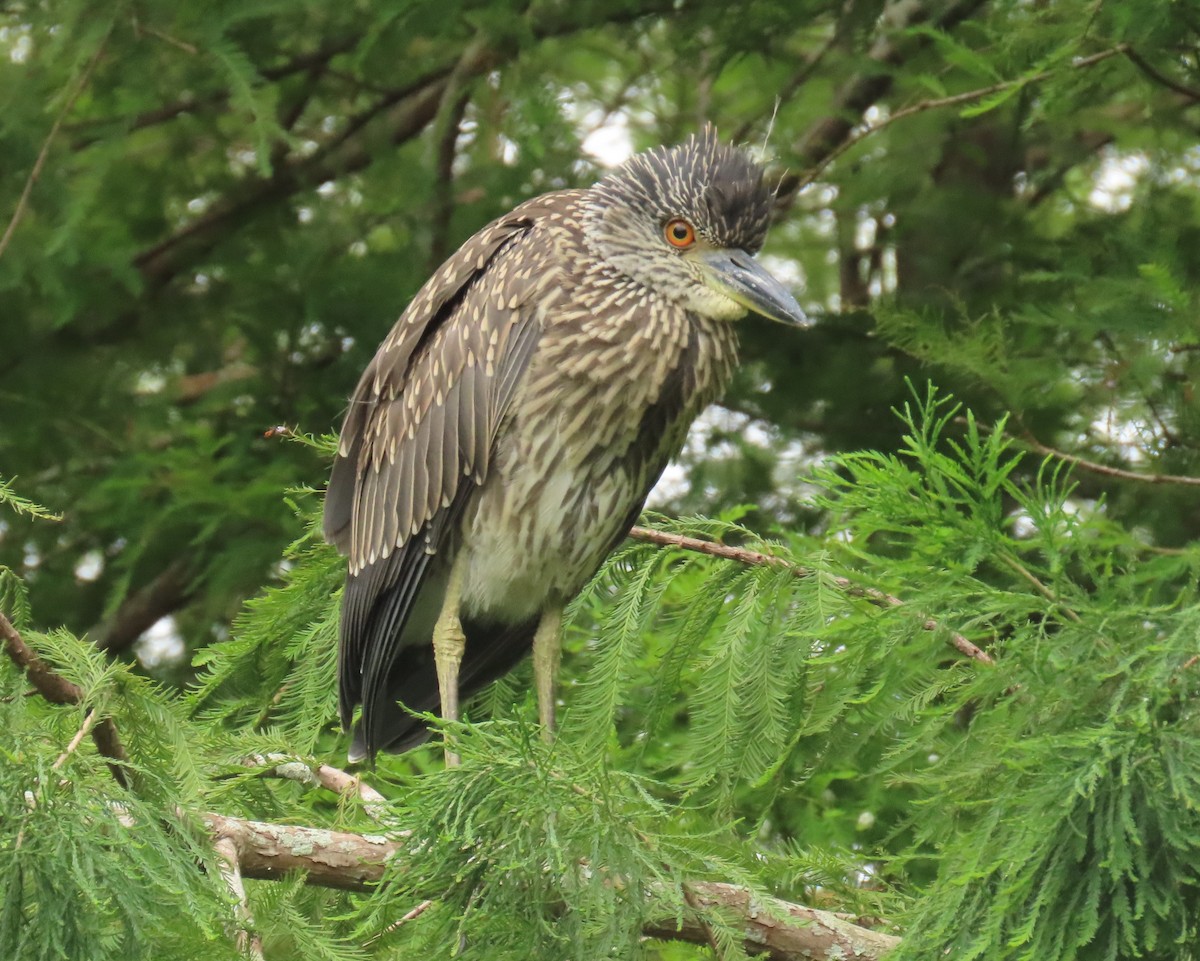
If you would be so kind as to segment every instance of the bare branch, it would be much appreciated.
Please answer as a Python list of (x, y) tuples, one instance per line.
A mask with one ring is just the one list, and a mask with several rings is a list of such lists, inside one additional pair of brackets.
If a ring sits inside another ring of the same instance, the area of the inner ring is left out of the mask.
[[(795, 565), (785, 559), (763, 553), (681, 535), (636, 526), (629, 531), (630, 538), (653, 544), (697, 552), (750, 565), (764, 565), (788, 568), (798, 578), (817, 577), (817, 572), (805, 567)], [(896, 597), (874, 588), (854, 584), (850, 579), (838, 576), (829, 579), (833, 584), (848, 595), (865, 599), (876, 606), (893, 608), (908, 607), (907, 603)], [(994, 665), (992, 657), (960, 633), (948, 630), (950, 642), (959, 652), (981, 663)], [(928, 632), (946, 628), (932, 617), (918, 613), (922, 628)]]
[(1056, 458), (1088, 472), (1119, 479), (1135, 481), (1143, 483), (1191, 486), (1200, 486), (1200, 477), (1181, 475), (1140, 473), (1099, 463), (1048, 446), (1027, 434), (1015, 439), (1020, 443), (1039, 453)]
[[(345, 890), (366, 891), (382, 879), (386, 863), (402, 850), (400, 843), (389, 838), (251, 821), (210, 813), (202, 817), (213, 836), (231, 840), (236, 846), (243, 877), (276, 881), (291, 871), (305, 871), (308, 883)], [(687, 884), (697, 908), (722, 913), (744, 929), (745, 949), (782, 961), (837, 957), (865, 961), (882, 957), (899, 943), (899, 938), (857, 925), (831, 912), (772, 898), (759, 898), (740, 886), (718, 882), (696, 881)], [(643, 929), (646, 936), (707, 944), (706, 929), (699, 916), (686, 917), (680, 922), (674, 911), (649, 921)], [(429, 902), (422, 902), (401, 920), (411, 919), (429, 908)]]
[[(830, 912), (773, 898), (759, 899), (742, 887), (720, 882), (692, 882), (688, 885), (697, 904), (704, 909), (721, 911), (741, 924), (745, 933), (745, 949), (752, 954), (765, 953), (774, 961), (821, 958), (865, 961), (883, 957), (900, 943), (898, 937), (857, 925)], [(675, 916), (648, 923), (642, 930), (651, 937), (705, 943), (705, 934), (699, 917), (685, 917), (679, 925)]]
[(386, 927), (384, 931), (372, 936), (364, 942), (364, 947), (368, 947), (384, 936), (393, 932), (406, 923), (415, 919), (433, 906), (435, 902), (430, 899), (425, 899), (401, 917)]
[[(1200, 486), (1200, 477), (1181, 475), (1140, 473), (1099, 463), (1049, 446), (1041, 442), (1026, 430), (1020, 435), (1007, 435), (1016, 443), (1033, 451), (1062, 461), (1082, 470), (1104, 476), (1143, 483), (1188, 486)], [(990, 433), (997, 428), (984, 424), (978, 424), (979, 430)], [(964, 419), (956, 417), (956, 422), (965, 423)]]
[(280, 880), (290, 872), (300, 870), (307, 873), (307, 883), (344, 890), (365, 891), (381, 879), (386, 862), (400, 850), (400, 843), (380, 835), (365, 835), (292, 825), (281, 825), (247, 820), (209, 813), (202, 818), (213, 837), (227, 837), (234, 841), (241, 855), (239, 861), (243, 877), (261, 880)]
[(125, 597), (111, 617), (92, 633), (94, 645), (99, 649), (111, 653), (123, 651), (130, 646), (148, 629), (163, 617), (177, 610), (185, 604), (191, 596), (189, 575), (190, 563), (186, 558), (177, 558), (147, 584)]
[(1131, 47), (1126, 47), (1124, 53), (1137, 68), (1153, 81), (1185, 97), (1192, 102), (1200, 101), (1200, 90), (1188, 86), (1167, 76), (1159, 70)]

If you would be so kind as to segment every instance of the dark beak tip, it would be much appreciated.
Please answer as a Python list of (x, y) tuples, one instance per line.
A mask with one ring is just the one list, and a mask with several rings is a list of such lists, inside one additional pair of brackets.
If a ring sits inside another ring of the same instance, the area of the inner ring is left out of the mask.
[(761, 314), (767, 319), (796, 326), (806, 326), (809, 322), (809, 318), (805, 311), (791, 294), (787, 293), (786, 300), (780, 297), (778, 314)]
[(723, 250), (707, 257), (715, 284), (732, 298), (748, 309), (770, 320), (795, 325), (806, 325), (809, 319), (790, 291), (747, 253), (739, 251), (732, 254)]

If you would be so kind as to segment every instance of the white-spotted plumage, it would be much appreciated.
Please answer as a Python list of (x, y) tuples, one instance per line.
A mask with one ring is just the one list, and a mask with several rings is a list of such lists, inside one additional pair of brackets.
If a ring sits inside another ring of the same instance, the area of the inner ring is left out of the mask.
[(667, 244), (661, 230), (670, 217), (687, 217), (706, 247), (756, 251), (763, 241), (770, 198), (758, 167), (707, 131), (681, 147), (643, 154), (590, 190), (563, 191), (529, 201), (476, 234), (434, 274), (405, 311), (360, 379), (345, 421), (326, 502), (325, 535), (349, 557), (338, 662), (342, 722), (364, 705), (354, 753), (367, 757), (382, 749), (401, 749), (421, 737), (424, 728), (395, 702), (416, 710), (436, 709), (438, 691), (429, 640), (455, 558), (463, 564), (459, 615), (468, 638), (460, 676), (466, 694), (505, 671), (528, 649), (541, 614), (559, 608), (583, 586), (634, 520), (650, 488), (681, 445), (693, 418), (725, 388), (737, 357), (733, 319), (746, 310), (702, 282), (693, 263)]

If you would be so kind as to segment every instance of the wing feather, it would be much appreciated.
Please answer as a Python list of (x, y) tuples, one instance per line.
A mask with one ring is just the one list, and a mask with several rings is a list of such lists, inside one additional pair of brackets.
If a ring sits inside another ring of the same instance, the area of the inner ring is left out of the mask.
[(553, 245), (536, 235), (541, 219), (574, 201), (574, 193), (564, 192), (533, 200), (480, 231), (440, 268), (410, 304), (360, 378), (346, 416), (325, 502), (324, 536), (348, 556), (349, 572), (344, 597), (339, 646), (339, 713), (347, 727), (356, 704), (363, 703), (363, 738), (368, 754), (385, 747), (383, 716), (396, 710), (391, 675), (402, 657), (402, 631), (421, 589), (439, 565), (432, 560), (451, 535), (472, 491), (486, 480), (495, 435), (541, 335), (541, 318), (528, 302), (532, 286), (552, 291)]

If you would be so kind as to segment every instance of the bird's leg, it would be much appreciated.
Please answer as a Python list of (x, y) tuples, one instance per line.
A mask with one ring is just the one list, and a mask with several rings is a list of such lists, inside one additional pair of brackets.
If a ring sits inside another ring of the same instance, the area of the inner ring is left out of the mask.
[[(457, 721), (459, 717), (459, 696), (458, 675), (466, 641), (460, 618), (459, 611), (465, 566), (465, 553), (461, 553), (452, 565), (446, 588), (441, 612), (434, 627), (433, 644), (441, 707), (441, 715), (444, 720)], [(458, 755), (447, 746), (445, 756), (447, 766), (457, 766), (460, 760)]]
[(548, 741), (553, 739), (555, 720), (556, 679), (561, 656), (561, 633), (562, 607), (553, 607), (544, 611), (533, 640), (533, 659), (536, 690), (543, 737)]

